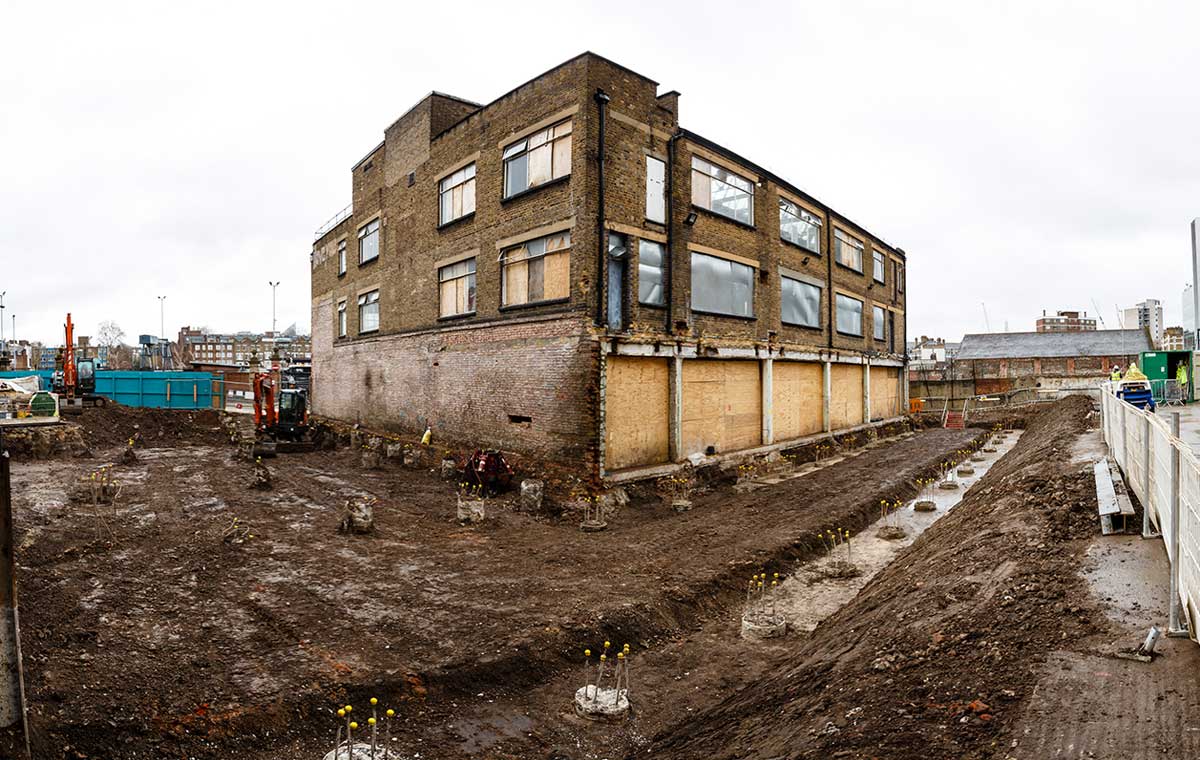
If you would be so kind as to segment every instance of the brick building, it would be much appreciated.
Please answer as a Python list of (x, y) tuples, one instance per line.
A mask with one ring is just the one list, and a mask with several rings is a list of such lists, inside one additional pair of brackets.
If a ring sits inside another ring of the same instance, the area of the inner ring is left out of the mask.
[(1049, 317), (1044, 310), (1043, 315), (1036, 320), (1036, 332), (1065, 332), (1094, 331), (1098, 328), (1096, 318), (1088, 318), (1087, 312), (1071, 311), (1057, 311), (1055, 315)]
[(763, 448), (894, 417), (905, 408), (905, 253), (794, 185), (736, 153), (679, 126), (679, 93), (659, 93), (656, 82), (591, 53), (573, 58), (483, 106), (434, 91), (385, 129), (384, 140), (352, 167), (352, 205), (318, 230), (312, 251), (313, 409), (319, 415), (414, 431), (428, 424), (441, 434), (557, 460), (583, 463), (604, 474), (703, 455)]

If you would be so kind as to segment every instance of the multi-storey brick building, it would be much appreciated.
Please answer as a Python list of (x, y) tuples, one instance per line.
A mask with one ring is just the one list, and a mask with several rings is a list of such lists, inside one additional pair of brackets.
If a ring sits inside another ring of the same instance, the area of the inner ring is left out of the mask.
[(679, 126), (679, 94), (600, 56), (585, 52), (483, 106), (434, 92), (385, 129), (384, 140), (353, 167), (353, 204), (318, 231), (312, 252), (313, 408), (319, 415), (417, 431), (427, 424), (444, 435), (563, 461), (586, 463), (602, 473), (766, 447), (895, 417), (905, 408), (905, 255), (860, 225), (756, 163)]

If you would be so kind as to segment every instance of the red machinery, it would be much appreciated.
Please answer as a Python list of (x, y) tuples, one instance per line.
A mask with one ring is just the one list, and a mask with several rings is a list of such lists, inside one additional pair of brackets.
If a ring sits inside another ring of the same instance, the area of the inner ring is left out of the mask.
[(84, 405), (101, 406), (106, 403), (105, 397), (96, 394), (95, 362), (91, 359), (76, 359), (74, 324), (68, 312), (65, 325), (65, 342), (62, 354), (62, 370), (56, 374), (52, 384), (54, 391), (60, 395), (60, 409), (64, 412), (79, 412)]
[(272, 373), (255, 373), (252, 378), (254, 418), (256, 438), (254, 456), (273, 456), (280, 450), (287, 452), (312, 450), (313, 445), (309, 438), (306, 391), (299, 389), (285, 389), (277, 391), (277, 381)]

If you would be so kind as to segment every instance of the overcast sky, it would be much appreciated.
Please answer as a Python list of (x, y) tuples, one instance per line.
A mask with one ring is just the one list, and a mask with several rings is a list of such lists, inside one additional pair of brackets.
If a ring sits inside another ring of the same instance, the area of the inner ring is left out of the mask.
[(657, 10), (648, 2), (463, 3), (22, 3), (0, 0), (5, 34), (0, 50), (0, 291), (5, 291), (4, 331), (47, 341), (58, 341), (67, 310), (85, 334), (113, 318), (134, 342), (138, 333), (159, 333), (159, 295), (165, 295), (166, 331), (187, 323), (224, 331), (270, 329), (272, 280), (278, 280), (278, 326), (309, 327), (309, 255), (313, 230), (350, 201), (350, 167), (382, 139), (383, 128), (433, 88), (484, 103), (587, 48), (681, 91), (681, 123), (780, 174), (908, 252), (909, 331), (953, 339), (985, 328), (984, 302), (992, 330), (1031, 330), (1041, 310), (1099, 308), (1108, 328), (1118, 327), (1116, 309), (1152, 296), (1165, 302), (1167, 324), (1180, 322), (1180, 292), (1191, 276), (1188, 222), (1200, 213), (1200, 4), (1193, 2), (693, 2)]

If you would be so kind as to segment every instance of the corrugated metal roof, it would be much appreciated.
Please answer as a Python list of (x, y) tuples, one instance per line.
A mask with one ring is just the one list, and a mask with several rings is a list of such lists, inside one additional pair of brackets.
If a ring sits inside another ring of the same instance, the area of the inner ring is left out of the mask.
[(1143, 329), (1126, 329), (1071, 332), (1037, 332), (965, 334), (956, 359), (1045, 358), (1131, 355), (1154, 350), (1147, 331)]

